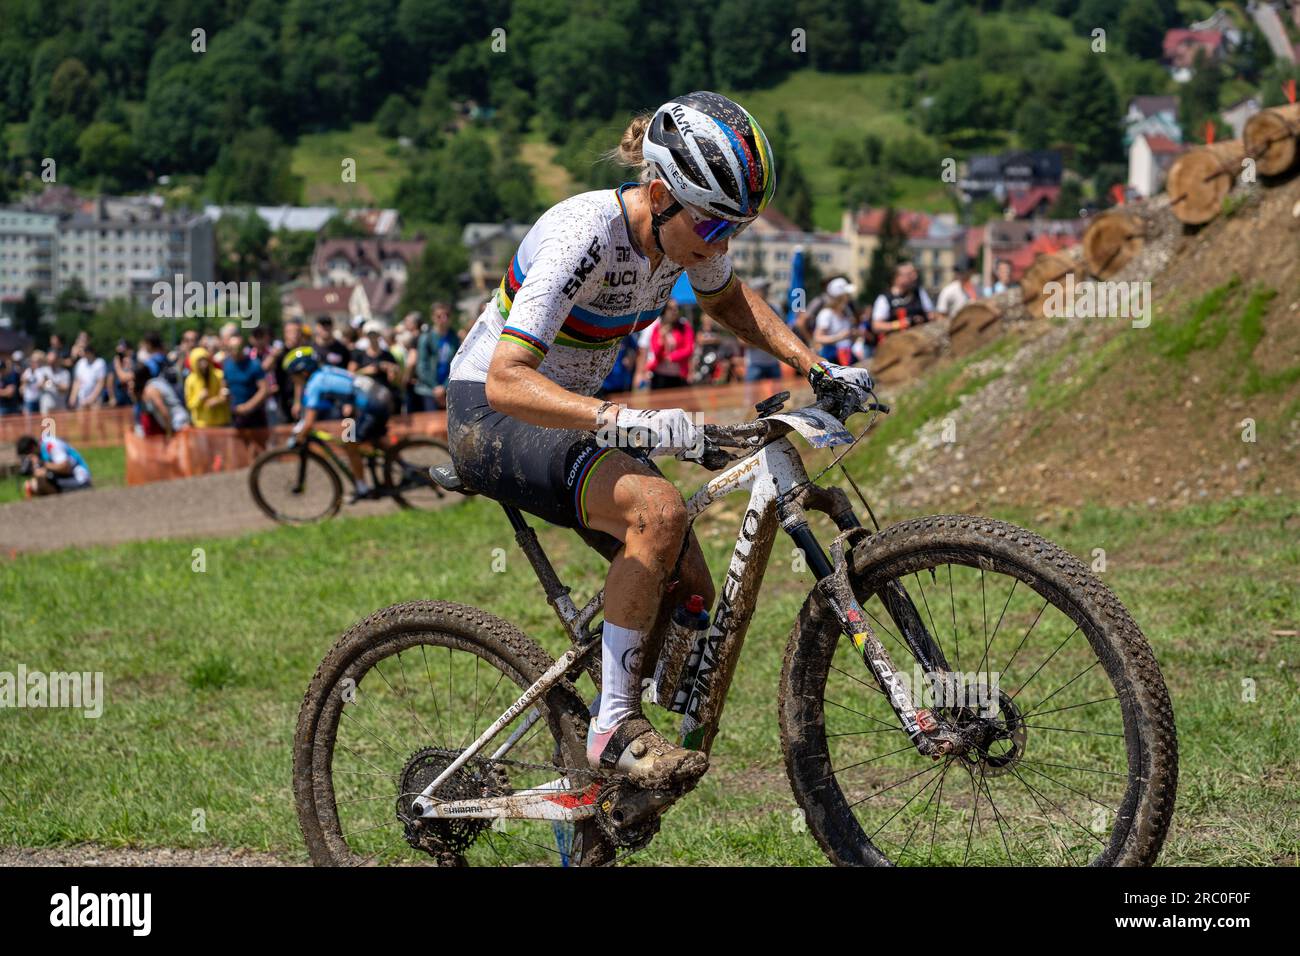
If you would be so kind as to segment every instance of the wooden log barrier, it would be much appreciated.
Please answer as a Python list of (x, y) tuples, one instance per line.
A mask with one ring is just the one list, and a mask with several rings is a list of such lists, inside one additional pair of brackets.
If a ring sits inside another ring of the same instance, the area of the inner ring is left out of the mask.
[(913, 380), (938, 361), (948, 345), (947, 322), (939, 320), (898, 331), (887, 333), (877, 346), (869, 364), (870, 372), (877, 382), (884, 385), (897, 385)]
[(1088, 226), (1082, 240), (1084, 260), (1089, 274), (1098, 279), (1108, 279), (1120, 271), (1140, 252), (1146, 237), (1146, 224), (1141, 216), (1126, 210), (1115, 210), (1096, 217)]
[(1257, 172), (1267, 176), (1281, 175), (1293, 166), (1300, 151), (1300, 102), (1264, 110), (1249, 118), (1243, 132), (1243, 141), (1246, 155), (1255, 159)]
[(949, 327), (950, 352), (953, 356), (958, 357), (971, 353), (998, 337), (1005, 331), (1000, 310), (993, 304), (983, 301), (968, 302), (951, 320)]
[(1195, 148), (1181, 155), (1174, 163), (1168, 175), (1166, 187), (1175, 216), (1184, 224), (1199, 225), (1211, 221), (1220, 213), (1223, 201), (1243, 170), (1242, 161), (1247, 155), (1242, 140), (1232, 140)]
[(1060, 253), (1042, 254), (1034, 261), (1021, 279), (1022, 302), (1033, 317), (1039, 319), (1044, 318), (1044, 308), (1049, 296), (1045, 291), (1048, 283), (1057, 282), (1063, 283), (1068, 275), (1073, 274), (1076, 282), (1083, 279), (1082, 269), (1069, 257)]

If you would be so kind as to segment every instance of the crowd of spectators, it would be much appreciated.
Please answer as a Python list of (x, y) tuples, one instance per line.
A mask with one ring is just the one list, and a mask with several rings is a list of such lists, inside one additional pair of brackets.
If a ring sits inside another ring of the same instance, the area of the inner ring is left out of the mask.
[[(370, 377), (390, 390), (395, 414), (443, 409), (450, 364), (462, 338), (452, 306), (438, 301), (424, 314), (410, 312), (394, 327), (358, 316), (337, 326), (329, 317), (286, 321), (278, 339), (262, 326), (246, 330), (231, 322), (216, 334), (187, 329), (169, 352), (157, 333), (147, 333), (134, 350), (126, 340), (119, 341), (110, 360), (99, 354), (84, 331), (69, 348), (56, 333), (46, 349), (0, 357), (0, 415), (107, 406), (131, 406), (139, 433), (165, 436), (183, 428), (231, 427), (254, 431), (297, 420), (301, 411), (294, 384), (281, 367), (281, 359), (292, 349), (311, 344), (321, 363)], [(904, 260), (895, 268), (889, 287), (866, 304), (846, 276), (833, 276), (806, 307), (790, 314), (784, 302), (770, 303), (801, 339), (824, 358), (845, 365), (866, 363), (886, 336), (940, 318), (950, 318), (971, 301), (1007, 290), (1012, 284), (1010, 262), (998, 261), (993, 285), (979, 288), (972, 268), (964, 265), (934, 299), (920, 286), (916, 266)], [(776, 358), (746, 345), (709, 318), (670, 300), (659, 320), (623, 340), (601, 393), (780, 378), (784, 368)], [(765, 297), (770, 283), (757, 278), (748, 285)]]

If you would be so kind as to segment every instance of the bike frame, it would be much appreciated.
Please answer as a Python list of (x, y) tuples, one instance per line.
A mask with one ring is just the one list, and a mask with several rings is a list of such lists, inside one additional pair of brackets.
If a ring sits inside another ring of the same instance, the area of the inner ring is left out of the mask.
[[(854, 643), (898, 715), (903, 728), (921, 752), (930, 754), (936, 745), (923, 734), (934, 729), (927, 711), (916, 711), (910, 693), (869, 625), (848, 584), (844, 545), (865, 533), (842, 490), (810, 484), (801, 456), (788, 436), (781, 436), (724, 470), (698, 490), (686, 503), (689, 529), (707, 509), (736, 491), (749, 490), (749, 499), (706, 638), (704, 652), (682, 723), (682, 745), (709, 752), (716, 737), (723, 708), (779, 526), (802, 551), (843, 631)], [(601, 646), (600, 629), (591, 627), (604, 602), (604, 589), (578, 610), (518, 509), (503, 506), (556, 614), (573, 643), (571, 647), (413, 800), (413, 809), (425, 819), (472, 818), (518, 818), (575, 822), (593, 815), (601, 780), (577, 790), (567, 776), (507, 796), (441, 801), (433, 796), (436, 789), (479, 753), (512, 721)], [(947, 669), (924, 627), (901, 586), (893, 581), (885, 603), (918, 660), (932, 669)], [(832, 547), (833, 562), (827, 558), (808, 527), (807, 510), (826, 512), (840, 531)], [(501, 759), (541, 716), (534, 707), (524, 722), (489, 758)]]
[[(306, 437), (299, 447), (303, 449), (302, 454), (306, 455), (306, 450), (313, 446), (322, 450), (341, 474), (355, 486), (356, 480), (348, 463), (342, 459), (335, 449), (336, 440), (329, 433), (318, 429), (307, 432)], [(374, 487), (379, 487), (382, 483), (376, 469), (376, 463), (385, 455), (382, 450), (375, 447), (371, 453), (361, 452)]]

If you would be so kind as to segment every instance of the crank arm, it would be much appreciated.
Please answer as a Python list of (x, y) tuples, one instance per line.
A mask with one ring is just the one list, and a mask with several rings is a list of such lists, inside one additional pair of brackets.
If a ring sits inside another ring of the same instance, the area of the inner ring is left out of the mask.
[(847, 635), (861, 655), (863, 662), (873, 674), (912, 743), (921, 754), (938, 758), (941, 753), (940, 747), (926, 735), (938, 730), (938, 723), (928, 709), (916, 709), (909, 690), (883, 645), (875, 634), (854, 594), (849, 578), (845, 546), (846, 541), (870, 533), (868, 529), (857, 527), (842, 532), (831, 543), (832, 573), (821, 579), (816, 586), (833, 611), (843, 634)]

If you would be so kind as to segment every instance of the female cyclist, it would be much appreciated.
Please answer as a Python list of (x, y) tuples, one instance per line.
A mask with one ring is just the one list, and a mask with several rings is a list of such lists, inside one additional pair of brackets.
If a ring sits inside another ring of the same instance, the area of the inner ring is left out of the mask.
[(623, 772), (633, 784), (652, 788), (693, 781), (708, 768), (706, 754), (677, 747), (658, 734), (640, 712), (641, 641), (670, 603), (665, 594), (700, 594), (711, 607), (715, 592), (697, 540), (686, 538), (686, 510), (680, 493), (648, 461), (620, 449), (634, 446), (633, 435), (651, 435), (651, 455), (679, 454), (700, 446), (701, 430), (682, 409), (636, 410), (593, 398), (610, 369), (623, 337), (651, 324), (662, 312), (678, 276), (684, 269), (705, 311), (744, 341), (781, 359), (816, 384), (823, 375), (869, 389), (869, 373), (824, 362), (805, 347), (763, 300), (736, 277), (727, 254), (729, 239), (751, 224), (772, 199), (776, 176), (768, 140), (754, 119), (740, 105), (714, 92), (695, 92), (634, 119), (623, 135), (616, 158), (638, 171), (636, 182), (570, 197), (548, 210), (527, 233), (498, 289), (454, 358), (447, 390), (449, 445), (457, 472), (469, 488), (563, 526), (572, 527), (611, 561), (606, 583), (602, 643), (602, 695), (587, 738), (590, 764)]

